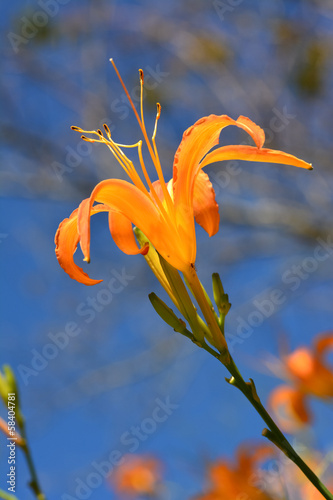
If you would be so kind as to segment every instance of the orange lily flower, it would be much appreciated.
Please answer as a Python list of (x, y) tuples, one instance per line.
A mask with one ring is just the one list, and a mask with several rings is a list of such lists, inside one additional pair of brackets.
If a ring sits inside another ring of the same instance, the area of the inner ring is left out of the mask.
[(208, 475), (211, 488), (206, 494), (196, 497), (197, 500), (234, 500), (238, 498), (247, 498), (253, 500), (272, 500), (272, 498), (267, 492), (260, 489), (261, 477), (258, 466), (258, 463), (266, 460), (273, 455), (273, 451), (271, 446), (241, 446), (238, 451), (235, 465), (226, 460), (219, 460), (210, 466)]
[(271, 393), (269, 399), (269, 405), (276, 416), (280, 426), (285, 431), (291, 433), (297, 432), (306, 425), (310, 423), (312, 419), (311, 413), (308, 406), (308, 401), (305, 394), (299, 391), (300, 390), (286, 385), (282, 385), (275, 388)]
[[(283, 495), (283, 500), (286, 496), (282, 494), (288, 491), (288, 499), (311, 500), (322, 500), (324, 495), (316, 489), (313, 484), (309, 482), (302, 472), (297, 467), (290, 467), (289, 461), (282, 459), (284, 460), (280, 460), (280, 473), (274, 477), (270, 477), (273, 479), (272, 486)], [(320, 480), (324, 482), (330, 492), (333, 492), (332, 471), (332, 458), (330, 453), (328, 451), (327, 455), (323, 455), (314, 449), (308, 448), (303, 445), (302, 448), (302, 455), (306, 461), (307, 465), (313, 470)], [(281, 495), (277, 496), (280, 500)]]
[(333, 369), (327, 363), (325, 359), (328, 350), (333, 348), (333, 333), (317, 335), (312, 349), (301, 347), (297, 349), (283, 359), (284, 373), (285, 377), (290, 380), (291, 386), (287, 385), (280, 386), (273, 390), (270, 397), (270, 404), (273, 410), (277, 415), (281, 424), (287, 431), (292, 432), (299, 429), (311, 421), (311, 414), (308, 408), (308, 397), (312, 396), (324, 399), (328, 399), (333, 398)]
[(161, 464), (156, 458), (127, 455), (124, 458), (124, 463), (114, 470), (110, 477), (110, 482), (113, 486), (116, 492), (121, 495), (129, 495), (133, 496), (142, 495), (152, 495), (156, 490), (161, 477)]
[(291, 379), (301, 392), (324, 399), (329, 398), (333, 398), (333, 369), (327, 363), (325, 359), (328, 350), (333, 348), (333, 333), (319, 334), (315, 340), (312, 350), (302, 347), (296, 350), (288, 356), (285, 361), (287, 372)]
[[(236, 120), (224, 115), (219, 116), (211, 115), (200, 119), (185, 132), (174, 159), (172, 179), (166, 184), (163, 174), (155, 141), (157, 125), (161, 110), (159, 103), (152, 141), (148, 139), (143, 116), (143, 92), (144, 76), (140, 69), (141, 97), (141, 118), (137, 112), (135, 107), (115, 65), (111, 60), (120, 81), (126, 93), (140, 127), (157, 174), (158, 180), (154, 182), (149, 178), (142, 154), (142, 140), (130, 146), (118, 144), (111, 137), (110, 129), (104, 125), (105, 131), (84, 131), (76, 126), (72, 129), (91, 135), (95, 138), (82, 137), (86, 141), (103, 143), (107, 146), (128, 175), (131, 183), (124, 180), (110, 179), (100, 182), (92, 192), (90, 197), (82, 202), (77, 210), (60, 224), (55, 238), (57, 259), (64, 270), (74, 279), (87, 285), (93, 285), (102, 281), (90, 278), (74, 261), (73, 256), (79, 242), (86, 262), (90, 261), (90, 216), (103, 210), (109, 212), (109, 224), (112, 237), (119, 248), (127, 254), (146, 254), (148, 250), (148, 243), (139, 249), (133, 233), (132, 224), (138, 227), (150, 241), (153, 246), (166, 261), (190, 279), (196, 257), (196, 241), (194, 219), (212, 236), (219, 230), (219, 214), (214, 191), (207, 175), (201, 169), (214, 162), (233, 159), (286, 164), (308, 169), (313, 169), (310, 164), (284, 152), (263, 148), (265, 137), (264, 131), (248, 118), (241, 116)], [(213, 147), (218, 145), (221, 131), (232, 124), (246, 131), (253, 139), (255, 146), (237, 145), (224, 146), (211, 151)], [(128, 147), (137, 149), (145, 184), (131, 161), (122, 150)]]

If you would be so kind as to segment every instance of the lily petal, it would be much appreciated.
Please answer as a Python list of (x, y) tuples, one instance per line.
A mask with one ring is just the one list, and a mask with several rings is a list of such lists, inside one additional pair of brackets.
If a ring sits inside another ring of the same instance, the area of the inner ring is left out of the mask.
[(187, 246), (183, 244), (184, 250), (184, 257), (180, 251), (174, 252), (174, 246), (178, 245), (177, 249), (182, 248), (182, 239), (179, 235), (175, 234), (173, 226), (166, 224), (164, 219), (149, 195), (144, 194), (140, 189), (126, 181), (115, 179), (111, 179), (100, 182), (95, 188), (92, 193), (88, 204), (82, 204), (78, 214), (78, 223), (82, 250), (85, 256), (85, 260), (89, 262), (90, 244), (90, 212), (92, 204), (96, 201), (103, 203), (109, 207), (109, 209), (121, 213), (143, 232), (148, 237), (152, 244), (172, 265), (178, 269), (185, 269), (188, 261), (187, 250)]
[(321, 336), (315, 340), (315, 345), (314, 352), (305, 347), (300, 347), (292, 353), (286, 358), (286, 367), (288, 371), (302, 390), (302, 392), (316, 396), (324, 399), (333, 397), (333, 372), (331, 367), (326, 363), (325, 356), (325, 351), (333, 346), (333, 335)]
[(110, 210), (109, 215), (109, 225), (111, 234), (114, 241), (120, 250), (129, 255), (134, 255), (139, 254), (146, 255), (149, 249), (149, 243), (146, 243), (143, 247), (139, 247), (134, 236), (132, 225), (131, 221), (125, 216), (121, 213)]
[(218, 232), (220, 218), (218, 205), (215, 199), (215, 192), (207, 174), (200, 170), (194, 182), (193, 205), (194, 215), (197, 223), (203, 227), (210, 236), (212, 236)]
[(326, 355), (326, 351), (330, 349), (333, 349), (333, 333), (329, 332), (329, 333), (318, 336), (317, 337), (315, 343), (315, 349), (316, 353), (321, 360), (323, 358), (322, 357)]
[(263, 462), (269, 457), (273, 455), (273, 451), (272, 446), (268, 445), (261, 445), (255, 446), (247, 444), (243, 444), (245, 445), (240, 445), (237, 451), (237, 459), (239, 466), (239, 471), (245, 475), (245, 474), (249, 477), (259, 462)]
[(200, 165), (201, 169), (202, 168), (214, 162), (220, 161), (237, 159), (239, 160), (263, 162), (284, 164), (312, 170), (312, 165), (290, 154), (281, 151), (264, 148), (259, 149), (252, 146), (239, 145), (235, 146), (224, 146), (213, 151), (206, 156)]
[[(99, 283), (103, 280), (92, 280), (80, 267), (75, 264), (73, 257), (77, 247), (80, 238), (77, 225), (79, 207), (73, 211), (69, 218), (63, 220), (59, 226), (55, 236), (55, 241), (56, 247), (55, 251), (59, 264), (70, 277), (81, 283), (88, 285), (94, 285)], [(104, 205), (96, 205), (91, 211), (91, 215), (104, 211), (110, 210)], [(85, 203), (90, 200), (85, 200), (81, 203)]]
[(115, 179), (109, 179), (101, 182), (96, 186), (91, 195), (87, 204), (81, 204), (78, 216), (78, 224), (81, 241), (81, 245), (82, 251), (85, 256), (85, 260), (89, 262), (90, 256), (90, 211), (94, 201), (103, 203), (111, 209), (121, 213), (128, 218), (131, 222), (142, 230), (146, 234), (151, 234), (157, 227), (160, 216), (152, 200), (135, 186), (127, 181)]
[[(164, 200), (165, 200), (163, 191), (160, 180), (158, 180), (154, 182), (153, 181), (152, 185), (157, 195), (164, 205)], [(167, 184), (167, 189), (169, 193), (172, 200), (173, 200), (173, 189), (174, 183), (172, 178)]]
[(262, 146), (265, 138), (263, 130), (248, 118), (240, 116), (236, 121), (226, 115), (210, 115), (199, 120), (192, 126), (184, 132), (182, 140), (175, 155), (173, 169), (173, 177), (174, 181), (179, 180), (175, 189), (175, 203), (189, 203), (192, 192), (194, 179), (199, 169), (199, 163), (203, 158), (219, 141), (219, 136), (223, 128), (232, 125), (241, 128), (251, 135), (258, 148)]

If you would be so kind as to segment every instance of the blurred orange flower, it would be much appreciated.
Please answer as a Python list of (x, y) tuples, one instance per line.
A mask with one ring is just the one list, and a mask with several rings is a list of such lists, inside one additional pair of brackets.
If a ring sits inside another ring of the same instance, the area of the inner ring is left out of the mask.
[(155, 493), (158, 484), (160, 480), (161, 470), (161, 464), (156, 458), (131, 455), (125, 455), (123, 464), (113, 471), (109, 479), (110, 483), (113, 487), (116, 493), (134, 497), (138, 495), (151, 495)]
[[(149, 243), (139, 249), (133, 233), (132, 223), (141, 230), (162, 257), (174, 267), (186, 274), (193, 267), (196, 257), (196, 240), (194, 218), (212, 237), (219, 229), (219, 213), (212, 184), (202, 169), (212, 163), (230, 159), (286, 164), (308, 169), (312, 169), (310, 164), (284, 152), (263, 148), (265, 137), (264, 131), (248, 118), (241, 116), (236, 120), (224, 115), (212, 115), (202, 118), (184, 132), (182, 140), (174, 158), (172, 179), (166, 184), (155, 141), (157, 126), (161, 108), (157, 104), (157, 114), (152, 140), (148, 138), (143, 115), (143, 90), (144, 76), (140, 69), (141, 97), (140, 107), (141, 117), (138, 113), (114, 63), (112, 62), (137, 119), (147, 146), (158, 180), (152, 182), (147, 172), (142, 153), (142, 140), (132, 145), (121, 145), (112, 140), (109, 128), (105, 124), (104, 131), (85, 131), (77, 127), (72, 129), (94, 137), (81, 136), (84, 140), (105, 144), (127, 174), (131, 182), (117, 179), (104, 180), (97, 185), (88, 199), (83, 200), (78, 209), (60, 224), (55, 238), (57, 258), (63, 269), (74, 279), (87, 285), (93, 285), (102, 281), (92, 279), (74, 262), (73, 256), (79, 242), (86, 262), (90, 261), (90, 215), (103, 211), (108, 212), (111, 235), (119, 248), (126, 254), (147, 254)], [(254, 141), (255, 146), (241, 145), (232, 145), (221, 147), (211, 151), (213, 147), (218, 145), (221, 131), (229, 125), (237, 126), (247, 132)], [(123, 148), (136, 148), (145, 184), (132, 162), (124, 153)], [(96, 201), (99, 205), (93, 206)]]
[[(323, 496), (311, 483), (307, 483), (302, 489), (302, 491), (301, 496), (302, 500), (322, 500)], [(331, 480), (327, 485), (328, 488), (331, 493), (333, 493), (333, 481)]]
[(238, 450), (235, 464), (231, 464), (228, 460), (218, 460), (209, 467), (208, 474), (210, 488), (208, 492), (202, 495), (195, 497), (198, 500), (234, 500), (240, 498), (255, 500), (272, 500), (272, 498), (267, 492), (260, 488), (260, 484), (263, 484), (262, 475), (257, 465), (273, 455), (273, 449), (269, 446), (241, 446)]
[(290, 385), (282, 385), (273, 390), (269, 399), (269, 403), (277, 417), (281, 426), (287, 431), (292, 432), (296, 431), (311, 421), (311, 415), (308, 405), (308, 397), (312, 396), (324, 399), (328, 399), (333, 398), (333, 369), (327, 362), (325, 357), (328, 350), (333, 348), (333, 333), (319, 334), (314, 341), (312, 349), (301, 347), (283, 358), (283, 376), (288, 379)]
[[(275, 478), (277, 488), (282, 486), (281, 494), (286, 491), (288, 492), (288, 499), (315, 500), (322, 500), (323, 496), (307, 479), (301, 471), (296, 467), (291, 467), (289, 463), (283, 456), (279, 464), (280, 475), (276, 476), (272, 476), (273, 481)], [(331, 492), (333, 485), (332, 480), (332, 458), (329, 453), (325, 456), (315, 450), (302, 446), (301, 450), (302, 454), (308, 465), (315, 473), (326, 485)]]

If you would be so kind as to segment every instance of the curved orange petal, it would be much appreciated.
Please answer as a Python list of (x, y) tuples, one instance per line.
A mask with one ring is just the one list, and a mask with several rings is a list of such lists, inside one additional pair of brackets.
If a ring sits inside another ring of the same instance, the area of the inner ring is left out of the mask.
[(253, 444), (248, 444), (240, 445), (237, 451), (238, 471), (241, 473), (246, 474), (250, 477), (258, 463), (265, 461), (269, 457), (273, 455), (274, 451), (272, 445), (260, 445), (255, 443)]
[(295, 432), (311, 421), (311, 416), (306, 404), (305, 395), (299, 391), (288, 386), (283, 385), (274, 389), (271, 394), (269, 399), (269, 403), (281, 426), (288, 432)]
[(314, 343), (314, 347), (317, 354), (321, 359), (325, 354), (328, 349), (333, 349), (333, 332), (328, 332), (330, 333), (318, 335)]
[(151, 199), (135, 186), (127, 181), (115, 179), (109, 179), (101, 182), (95, 187), (89, 199), (88, 203), (81, 204), (79, 208), (78, 219), (78, 224), (82, 251), (85, 257), (85, 260), (89, 262), (90, 256), (90, 213), (92, 205), (96, 201), (103, 203), (111, 209), (121, 213), (142, 231), (150, 240), (153, 233), (158, 232), (160, 220), (160, 214)]
[(228, 493), (233, 491), (235, 487), (234, 474), (233, 469), (227, 461), (223, 460), (219, 460), (210, 466), (209, 471), (209, 479), (214, 489), (220, 493)]
[(304, 393), (311, 394), (320, 398), (329, 398), (333, 397), (333, 372), (331, 367), (326, 363), (324, 358), (326, 350), (333, 346), (333, 336), (329, 335), (318, 338), (312, 351), (305, 347), (298, 348), (286, 358), (286, 367), (292, 377), (294, 377)]
[[(94, 285), (101, 282), (103, 280), (92, 280), (80, 267), (75, 264), (73, 257), (77, 247), (80, 238), (77, 225), (79, 207), (73, 211), (69, 218), (63, 220), (59, 226), (55, 236), (55, 241), (56, 247), (55, 251), (59, 264), (70, 277), (81, 283), (88, 285)], [(96, 205), (91, 211), (91, 215), (104, 211), (108, 211), (108, 207), (104, 205)], [(85, 203), (89, 200), (85, 200), (81, 203)]]
[(120, 213), (110, 210), (109, 215), (109, 225), (111, 234), (114, 241), (118, 247), (126, 254), (130, 255), (134, 255), (139, 254), (146, 255), (149, 249), (149, 243), (146, 243), (142, 248), (138, 246), (134, 235), (131, 221), (127, 217)]
[(197, 223), (203, 227), (210, 236), (212, 236), (218, 232), (220, 218), (218, 205), (215, 199), (215, 192), (207, 174), (200, 170), (194, 182), (193, 201), (193, 205), (194, 215)]
[(228, 160), (232, 160), (236, 159), (241, 160), (283, 164), (290, 165), (311, 170), (312, 169), (312, 165), (290, 154), (281, 151), (264, 148), (259, 149), (252, 146), (238, 145), (233, 146), (224, 146), (213, 151), (206, 156), (200, 165), (201, 169), (202, 168), (214, 162)]
[(264, 131), (248, 118), (240, 116), (236, 121), (226, 115), (211, 115), (202, 118), (184, 132), (182, 140), (175, 155), (173, 169), (173, 177), (174, 181), (178, 181), (175, 190), (175, 199), (176, 203), (191, 203), (191, 198), (194, 180), (199, 168), (199, 164), (202, 159), (212, 148), (218, 144), (220, 134), (222, 129), (230, 125), (234, 125), (244, 130), (249, 133), (258, 147), (261, 147), (264, 141)]
[[(78, 223), (81, 246), (83, 252), (85, 256), (85, 260), (89, 261), (90, 239), (90, 210), (92, 205), (95, 201), (103, 203), (109, 207), (109, 210), (114, 210), (121, 213), (126, 217), (145, 234), (155, 248), (171, 265), (177, 269), (182, 270), (188, 269), (191, 262), (193, 262), (192, 255), (195, 251), (195, 239), (194, 244), (185, 237), (187, 228), (183, 229), (183, 227), (175, 228), (168, 218), (164, 216), (156, 206), (149, 195), (144, 193), (134, 185), (124, 180), (111, 179), (103, 181), (96, 186), (92, 193), (88, 204), (82, 204), (79, 210), (78, 217)], [(194, 220), (192, 217), (192, 222), (194, 226)]]

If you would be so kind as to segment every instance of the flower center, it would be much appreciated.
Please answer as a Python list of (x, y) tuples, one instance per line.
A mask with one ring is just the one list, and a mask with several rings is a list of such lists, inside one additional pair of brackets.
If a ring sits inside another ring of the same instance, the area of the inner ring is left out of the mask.
[[(163, 195), (162, 201), (149, 177), (143, 158), (142, 151), (142, 140), (132, 145), (117, 144), (111, 137), (111, 132), (109, 128), (106, 124), (103, 125), (106, 137), (100, 129), (91, 131), (86, 131), (73, 125), (71, 129), (86, 134), (94, 135), (98, 138), (90, 138), (85, 135), (81, 135), (82, 139), (88, 142), (98, 142), (106, 144), (118, 162), (138, 189), (145, 193), (148, 196), (152, 196), (163, 218), (167, 223), (172, 224), (177, 230), (175, 207), (171, 196), (168, 190), (163, 174), (159, 158), (156, 142), (157, 125), (161, 112), (161, 105), (157, 102), (157, 111), (154, 129), (151, 141), (149, 140), (144, 121), (143, 104), (143, 97), (144, 75), (142, 68), (139, 70), (140, 80), (140, 117), (136, 109), (128, 91), (113, 60), (110, 59), (135, 115), (141, 130), (151, 158), (158, 176)], [(132, 162), (125, 154), (121, 148), (137, 148), (141, 168), (150, 193), (144, 184)]]

